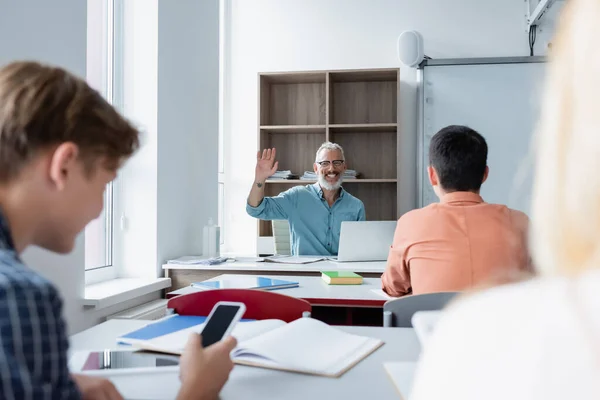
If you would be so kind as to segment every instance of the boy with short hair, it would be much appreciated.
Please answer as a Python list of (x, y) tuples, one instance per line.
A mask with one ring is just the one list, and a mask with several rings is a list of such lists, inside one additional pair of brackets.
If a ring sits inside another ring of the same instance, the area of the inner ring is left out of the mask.
[[(33, 62), (14, 62), (0, 69), (0, 399), (72, 399), (83, 398), (122, 399), (109, 380), (69, 373), (67, 365), (68, 340), (62, 314), (62, 299), (53, 284), (23, 264), (19, 255), (31, 244), (59, 253), (69, 253), (73, 248), (75, 239), (88, 223), (99, 215), (103, 207), (103, 195), (106, 185), (116, 177), (117, 170), (139, 147), (138, 131), (95, 91), (82, 80), (62, 69)], [(198, 335), (193, 335), (181, 360), (182, 385), (179, 398), (212, 398), (217, 396), (233, 366), (229, 354), (235, 345), (235, 339), (231, 338), (203, 350)]]

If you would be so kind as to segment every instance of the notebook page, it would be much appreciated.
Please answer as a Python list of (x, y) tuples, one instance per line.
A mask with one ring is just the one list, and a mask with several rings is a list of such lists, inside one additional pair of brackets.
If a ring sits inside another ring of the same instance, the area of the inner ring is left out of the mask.
[[(135, 346), (151, 350), (168, 352), (172, 353), (181, 354), (188, 340), (191, 333), (201, 333), (204, 327), (204, 323), (195, 326), (155, 338), (135, 345)], [(240, 342), (244, 341), (279, 327), (285, 325), (284, 321), (274, 319), (266, 320), (242, 322), (237, 323), (231, 334)]]
[[(252, 356), (254, 354), (271, 361), (263, 364), (275, 365), (284, 368), (316, 373), (329, 374), (334, 374), (346, 367), (351, 355), (367, 345), (372, 349), (373, 345), (378, 346), (382, 341), (361, 336), (346, 333), (317, 320), (310, 318), (301, 318), (286, 325), (241, 343), (232, 355), (234, 359), (263, 363), (260, 359)], [(364, 350), (361, 355), (364, 357)]]
[(383, 343), (381, 340), (373, 338), (368, 338), (362, 345), (354, 349), (354, 351), (347, 354), (347, 356), (341, 358), (335, 363), (329, 367), (332, 373), (337, 375), (353, 366), (376, 349), (380, 347)]
[(394, 297), (390, 296), (381, 289), (371, 289), (371, 293), (372, 292), (376, 294), (389, 300), (394, 299), (395, 299)]

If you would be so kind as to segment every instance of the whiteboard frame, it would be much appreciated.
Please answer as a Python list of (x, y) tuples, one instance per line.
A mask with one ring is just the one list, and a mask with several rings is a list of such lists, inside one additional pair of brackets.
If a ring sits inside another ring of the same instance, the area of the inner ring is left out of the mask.
[(424, 117), (425, 104), (424, 87), (425, 81), (426, 67), (433, 66), (479, 65), (498, 64), (544, 63), (548, 61), (547, 57), (541, 56), (518, 56), (516, 57), (496, 57), (472, 58), (425, 59), (419, 66), (417, 72), (417, 111), (418, 115), (417, 128), (417, 200), (418, 208), (423, 208), (423, 181), (422, 176), (426, 161), (423, 156), (424, 150), (424, 128), (425, 124)]

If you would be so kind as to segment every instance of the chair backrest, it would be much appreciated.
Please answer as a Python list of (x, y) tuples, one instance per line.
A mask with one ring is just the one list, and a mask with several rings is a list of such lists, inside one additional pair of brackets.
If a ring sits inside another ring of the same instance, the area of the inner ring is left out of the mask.
[(412, 327), (411, 319), (414, 313), (418, 311), (429, 311), (440, 310), (445, 307), (450, 300), (458, 294), (458, 292), (440, 292), (436, 293), (432, 293), (416, 295), (411, 295), (388, 301), (384, 304), (384, 326), (389, 327)]
[(279, 255), (291, 255), (291, 245), (290, 228), (289, 224), (287, 220), (271, 220), (274, 242), (275, 249), (275, 253)]
[(311, 305), (305, 300), (273, 292), (247, 289), (216, 289), (196, 292), (175, 297), (169, 300), (166, 307), (181, 315), (208, 316), (216, 303), (222, 301), (243, 302), (246, 306), (246, 311), (243, 318), (259, 320), (268, 319), (278, 319), (288, 322), (295, 320), (302, 317), (304, 312), (311, 312)]

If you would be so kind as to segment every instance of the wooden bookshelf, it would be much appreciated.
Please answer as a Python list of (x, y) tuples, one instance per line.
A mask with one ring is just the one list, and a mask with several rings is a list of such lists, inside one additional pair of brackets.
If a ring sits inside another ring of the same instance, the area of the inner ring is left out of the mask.
[[(312, 171), (316, 151), (323, 142), (330, 141), (340, 144), (344, 149), (347, 167), (361, 173), (360, 178), (344, 181), (344, 188), (364, 202), (368, 220), (393, 220), (398, 218), (398, 187), (397, 183), (398, 157), (398, 115), (399, 69), (370, 69), (366, 70), (349, 70), (263, 73), (259, 74), (259, 110), (258, 145), (260, 149), (276, 147), (280, 170), (289, 170), (300, 176), (306, 171)], [(294, 186), (310, 184), (316, 181), (269, 179), (265, 191), (266, 196), (274, 196)], [(272, 236), (270, 221), (259, 221), (259, 236)]]

